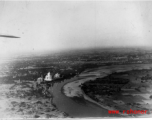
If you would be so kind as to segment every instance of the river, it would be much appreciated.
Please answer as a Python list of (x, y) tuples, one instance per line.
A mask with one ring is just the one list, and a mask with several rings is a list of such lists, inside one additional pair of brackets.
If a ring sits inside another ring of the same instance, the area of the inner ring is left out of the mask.
[(82, 80), (85, 78), (91, 77), (95, 79), (96, 78), (100, 76), (101, 77), (112, 73), (113, 72), (117, 72), (126, 71), (134, 69), (148, 69), (152, 68), (152, 64), (133, 64), (129, 65), (121, 65), (105, 66), (93, 69), (90, 69), (83, 72), (78, 76), (64, 81), (62, 81), (59, 83), (55, 83), (52, 88), (54, 99), (53, 97), (53, 102), (57, 107), (59, 110), (64, 112), (68, 114), (70, 114), (68, 115), (75, 118), (92, 117), (120, 117), (120, 115), (109, 115), (107, 110), (95, 104), (83, 99), (79, 98), (75, 98), (67, 97), (62, 91), (63, 86), (68, 83), (74, 81), (78, 80)]

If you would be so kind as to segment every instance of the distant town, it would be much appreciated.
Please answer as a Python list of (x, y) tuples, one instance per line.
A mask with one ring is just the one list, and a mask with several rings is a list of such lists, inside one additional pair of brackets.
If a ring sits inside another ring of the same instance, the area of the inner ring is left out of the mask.
[(59, 54), (59, 53), (52, 55), (44, 55), (46, 56), (35, 55), (31, 57), (29, 56), (17, 56), (17, 58), (15, 58), (15, 57), (5, 61), (6, 64), (1, 64), (0, 72), (0, 76), (4, 81), (10, 79), (29, 79), (29, 78), (33, 80), (37, 78), (38, 77), (42, 76), (44, 77), (49, 71), (53, 74), (57, 73), (61, 74), (61, 77), (67, 77), (72, 76), (76, 74), (79, 74), (84, 69), (83, 66), (85, 67), (88, 66), (86, 65), (91, 66), (113, 65), (134, 64), (141, 64), (152, 63), (152, 52), (149, 50), (136, 49), (132, 49), (132, 51), (128, 49), (116, 49), (108, 50), (110, 49), (104, 50), (84, 51), (83, 52), (79, 54), (74, 52), (75, 53), (67, 53)]

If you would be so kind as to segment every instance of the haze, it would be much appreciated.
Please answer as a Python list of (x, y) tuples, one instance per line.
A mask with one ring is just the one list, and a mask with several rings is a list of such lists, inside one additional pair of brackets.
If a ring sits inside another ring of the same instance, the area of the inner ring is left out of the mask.
[(33, 51), (40, 51), (51, 50), (49, 51), (71, 49), (104, 47), (135, 46), (152, 46), (152, 21), (152, 2), (130, 2), (112, 2), (96, 1), (98, 2), (90, 1), (86, 1), (66, 2), (62, 1), (62, 2), (57, 1), (55, 2), (51, 1), (43, 2), (30, 2), (32, 1), (24, 2), (6, 2), (2, 1), (4, 2), (0, 2), (0, 34), (10, 34), (21, 37), (17, 39), (0, 38), (0, 55), (8, 55), (12, 53), (20, 52)]

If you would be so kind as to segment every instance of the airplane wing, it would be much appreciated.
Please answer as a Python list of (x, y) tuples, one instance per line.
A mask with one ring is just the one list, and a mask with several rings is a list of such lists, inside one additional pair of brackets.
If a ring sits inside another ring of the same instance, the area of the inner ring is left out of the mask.
[(0, 35), (0, 37), (13, 38), (19, 38), (21, 37), (10, 35)]

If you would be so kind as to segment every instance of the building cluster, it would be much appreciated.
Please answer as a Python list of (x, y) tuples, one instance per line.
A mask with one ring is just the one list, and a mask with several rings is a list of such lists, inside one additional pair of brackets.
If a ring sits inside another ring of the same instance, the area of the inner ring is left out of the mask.
[(57, 73), (53, 75), (49, 72), (48, 72), (46, 76), (45, 76), (43, 80), (43, 77), (41, 77), (37, 78), (37, 82), (39, 83), (44, 82), (49, 82), (57, 79), (60, 78), (60, 74), (58, 73)]
[(50, 95), (49, 94), (51, 90), (50, 91), (51, 87), (50, 84), (46, 84), (49, 83), (52, 81), (56, 80), (60, 78), (60, 74), (58, 73), (57, 73), (53, 75), (49, 72), (48, 72), (46, 76), (43, 78), (42, 76), (38, 78), (37, 79), (37, 80), (33, 82), (33, 89), (38, 91), (41, 90), (42, 94), (46, 95)]

